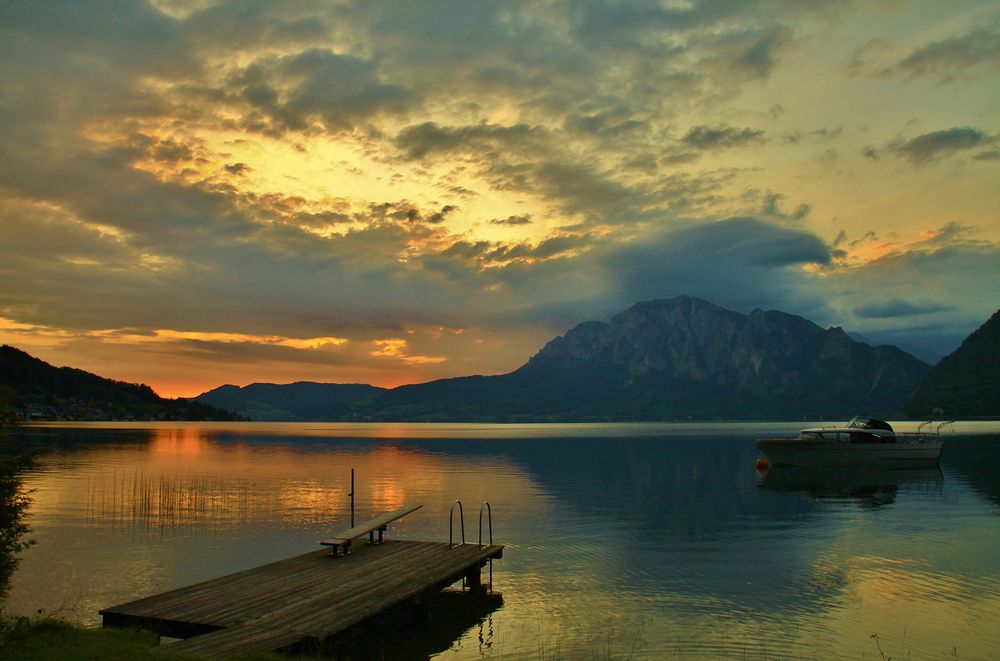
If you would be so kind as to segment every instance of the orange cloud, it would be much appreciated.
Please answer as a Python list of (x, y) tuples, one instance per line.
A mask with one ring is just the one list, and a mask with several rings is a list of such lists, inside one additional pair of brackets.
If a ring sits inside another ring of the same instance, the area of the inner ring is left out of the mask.
[(379, 358), (395, 358), (400, 360), (409, 365), (428, 364), (435, 364), (447, 361), (447, 357), (441, 356), (413, 355), (406, 355), (406, 350), (408, 346), (408, 342), (404, 339), (396, 338), (386, 338), (372, 341), (379, 348), (370, 352), (371, 356)]

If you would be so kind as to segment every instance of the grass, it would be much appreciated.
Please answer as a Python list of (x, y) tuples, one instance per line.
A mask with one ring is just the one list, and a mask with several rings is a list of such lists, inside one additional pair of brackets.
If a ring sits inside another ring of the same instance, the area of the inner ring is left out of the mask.
[[(71, 661), (132, 661), (138, 659), (151, 659), (157, 661), (204, 661), (201, 657), (172, 653), (166, 648), (157, 647), (158, 638), (152, 632), (137, 630), (99, 629), (81, 628), (57, 619), (46, 618), (41, 619), (16, 618), (0, 622), (0, 657), (7, 661), (44, 661), (48, 660)], [(233, 657), (234, 661), (288, 661), (289, 657), (268, 653), (254, 653)]]
[[(155, 661), (203, 661), (201, 657), (169, 652), (169, 647), (159, 647), (157, 636), (150, 632), (141, 630), (97, 629), (82, 628), (55, 618), (32, 619), (20, 617), (0, 620), (0, 657), (5, 661), (127, 661), (147, 659)], [(314, 657), (298, 656), (291, 657), (273, 653), (250, 653), (230, 657), (229, 661), (320, 661)], [(894, 657), (887, 655), (875, 633), (870, 636), (881, 661), (893, 661)], [(594, 659), (615, 658), (610, 649), (592, 649)], [(634, 643), (626, 658), (631, 658), (638, 651)], [(953, 648), (948, 656), (953, 659), (959, 659), (957, 649)], [(538, 657), (543, 660), (547, 655), (540, 648)]]
[[(4, 661), (128, 661), (148, 659), (154, 661), (204, 661), (203, 657), (171, 652), (169, 645), (159, 647), (157, 636), (152, 632), (136, 629), (84, 628), (56, 618), (47, 617), (35, 619), (24, 617), (0, 618), (0, 658)], [(411, 658), (406, 649), (395, 648), (381, 649), (368, 646), (349, 645), (343, 649), (329, 649), (324, 659), (390, 659)], [(267, 652), (244, 653), (229, 657), (226, 661), (322, 661), (317, 657), (309, 655), (310, 650), (294, 651), (292, 656)], [(421, 658), (428, 658), (431, 654), (417, 654)], [(402, 640), (398, 644), (406, 645), (408, 641)]]

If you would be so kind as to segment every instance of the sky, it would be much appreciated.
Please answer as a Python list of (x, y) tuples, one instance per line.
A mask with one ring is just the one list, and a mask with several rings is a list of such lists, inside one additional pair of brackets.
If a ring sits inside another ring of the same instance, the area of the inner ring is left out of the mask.
[(872, 343), (894, 343), (927, 360), (950, 352), (1000, 306), (1000, 9), (994, 1), (819, 0), (362, 2), (161, 0), (149, 2), (0, 0), (0, 339), (56, 365), (70, 365), (119, 380), (147, 383), (163, 396), (192, 396), (226, 383), (317, 381), (393, 386), (452, 376), (509, 372), (576, 323), (609, 317), (639, 301), (690, 294), (739, 312), (774, 308), (848, 331)]

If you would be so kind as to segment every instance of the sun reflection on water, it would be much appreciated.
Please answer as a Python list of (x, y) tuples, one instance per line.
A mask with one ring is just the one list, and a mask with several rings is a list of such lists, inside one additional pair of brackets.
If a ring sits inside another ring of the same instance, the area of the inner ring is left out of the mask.
[(349, 520), (350, 470), (355, 469), (358, 519), (409, 504), (423, 503), (424, 508), (390, 527), (389, 538), (447, 540), (449, 512), (455, 499), (465, 502), (467, 541), (476, 542), (479, 503), (492, 502), (496, 540), (507, 545), (504, 559), (494, 565), (494, 582), (505, 602), (452, 643), (449, 658), (748, 658), (878, 659), (872, 633), (893, 658), (935, 659), (956, 647), (962, 659), (986, 658), (1000, 646), (1000, 531), (996, 526), (995, 484), (977, 473), (954, 473), (981, 464), (970, 446), (967, 459), (932, 473), (839, 476), (779, 475), (764, 481), (755, 474), (752, 441), (734, 436), (500, 439), (492, 428), (481, 438), (429, 438), (426, 428), (406, 437), (406, 425), (381, 428), (370, 438), (293, 434), (284, 425), (278, 434), (188, 425), (114, 436), (102, 430), (41, 457), (25, 485), (36, 490), (30, 518), (38, 543), (25, 555), (8, 608), (29, 614), (41, 606), (93, 625), (98, 608), (307, 551)]

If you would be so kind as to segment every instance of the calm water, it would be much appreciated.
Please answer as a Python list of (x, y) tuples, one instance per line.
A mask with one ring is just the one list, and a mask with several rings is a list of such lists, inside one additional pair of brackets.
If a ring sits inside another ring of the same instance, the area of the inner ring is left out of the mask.
[(466, 539), (476, 542), (479, 504), (488, 499), (493, 505), (495, 539), (508, 546), (504, 558), (494, 564), (494, 584), (504, 603), (465, 622), (436, 648), (443, 659), (685, 658), (782, 659), (881, 659), (873, 633), (887, 656), (897, 659), (994, 659), (1000, 657), (1000, 440), (1000, 424), (962, 424), (947, 439), (940, 469), (840, 475), (788, 472), (757, 475), (754, 437), (793, 432), (800, 424), (613, 425), (440, 425), (250, 424), (195, 424), (37, 427), (20, 431), (15, 441), (47, 447), (20, 477), (34, 493), (28, 522), (37, 543), (24, 554), (4, 610), (29, 615), (41, 609), (96, 626), (100, 608), (317, 548), (315, 542), (347, 523), (350, 468), (357, 469), (358, 518), (410, 503), (424, 503), (424, 509), (390, 528), (389, 537), (447, 540), (450, 503), (459, 498), (466, 504)]

